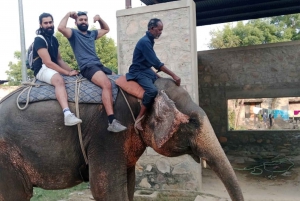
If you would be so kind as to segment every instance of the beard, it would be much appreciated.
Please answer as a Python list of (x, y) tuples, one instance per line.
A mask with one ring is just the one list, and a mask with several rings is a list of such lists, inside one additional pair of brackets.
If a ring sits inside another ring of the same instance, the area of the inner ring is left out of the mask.
[(54, 34), (54, 26), (50, 27), (45, 29), (46, 28), (42, 28), (42, 29), (45, 34), (50, 36)]
[(88, 30), (88, 25), (86, 24), (81, 24), (77, 25), (77, 27), (80, 31), (84, 32)]

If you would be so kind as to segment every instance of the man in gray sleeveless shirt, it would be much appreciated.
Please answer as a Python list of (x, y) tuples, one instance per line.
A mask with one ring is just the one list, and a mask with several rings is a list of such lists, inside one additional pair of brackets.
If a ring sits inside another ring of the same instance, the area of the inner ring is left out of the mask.
[[(111, 83), (106, 75), (111, 75), (112, 71), (104, 66), (101, 62), (96, 53), (95, 46), (95, 41), (103, 36), (109, 32), (109, 28), (105, 21), (97, 14), (94, 18), (94, 23), (98, 21), (100, 25), (100, 29), (92, 31), (88, 30), (88, 18), (86, 12), (68, 12), (65, 16), (61, 21), (58, 27), (58, 29), (69, 41), (74, 53), (82, 75), (89, 80), (102, 88), (102, 99), (106, 112), (108, 116), (108, 121), (109, 125), (107, 130), (113, 132), (119, 132), (123, 131), (127, 129), (126, 127), (120, 124), (120, 122), (115, 119), (113, 109), (113, 103), (112, 94)], [(66, 27), (69, 18), (75, 19), (75, 23), (79, 29), (73, 29)]]

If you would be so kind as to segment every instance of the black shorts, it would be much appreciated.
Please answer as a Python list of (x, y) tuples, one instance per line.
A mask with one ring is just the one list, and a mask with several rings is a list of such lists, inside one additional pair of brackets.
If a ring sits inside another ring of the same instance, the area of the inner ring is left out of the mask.
[(89, 65), (85, 66), (85, 68), (79, 72), (83, 75), (82, 76), (86, 78), (87, 78), (90, 82), (94, 74), (98, 71), (102, 71), (107, 75), (112, 75), (112, 71), (108, 68), (100, 64), (92, 64), (94, 65)]

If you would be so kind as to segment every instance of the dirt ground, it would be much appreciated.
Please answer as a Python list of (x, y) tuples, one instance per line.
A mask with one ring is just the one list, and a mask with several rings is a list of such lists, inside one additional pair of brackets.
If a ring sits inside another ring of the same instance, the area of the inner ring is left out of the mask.
[[(288, 172), (283, 175), (279, 174), (273, 177), (268, 177), (267, 174), (256, 176), (252, 175), (246, 171), (236, 171), (237, 176), (246, 201), (296, 201), (300, 200), (300, 167), (294, 167)], [(199, 201), (230, 201), (229, 196), (223, 184), (212, 170), (208, 169), (202, 169), (203, 179), (202, 190), (203, 194), (192, 200)], [(72, 194), (69, 200), (74, 201), (89, 201), (93, 200), (89, 190), (87, 190), (80, 192), (76, 192)]]
[[(252, 175), (248, 172), (244, 171), (235, 171), (238, 178), (242, 191), (244, 195), (245, 201), (296, 201), (300, 200), (300, 167), (295, 167), (297, 168), (292, 168), (289, 172), (285, 173), (284, 172), (284, 176), (280, 174), (275, 177), (269, 177), (266, 175), (260, 175), (256, 176)], [(212, 170), (208, 169), (204, 169), (203, 172), (203, 186), (202, 186), (204, 194), (210, 194), (222, 198), (227, 198), (225, 199), (202, 199), (206, 201), (230, 200), (227, 192), (224, 186)]]

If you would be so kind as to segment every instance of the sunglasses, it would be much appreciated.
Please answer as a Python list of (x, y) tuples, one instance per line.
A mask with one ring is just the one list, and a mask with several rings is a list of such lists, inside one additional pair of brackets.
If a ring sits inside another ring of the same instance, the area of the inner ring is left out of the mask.
[(77, 14), (77, 16), (87, 15), (88, 12), (86, 11), (78, 11)]

